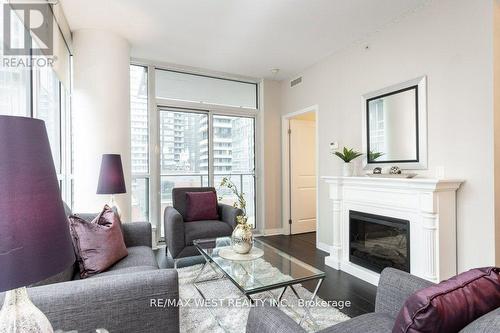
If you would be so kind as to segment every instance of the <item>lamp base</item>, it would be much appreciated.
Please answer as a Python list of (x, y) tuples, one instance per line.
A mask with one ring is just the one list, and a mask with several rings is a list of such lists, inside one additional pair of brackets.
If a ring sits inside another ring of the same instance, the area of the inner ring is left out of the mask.
[(119, 207), (117, 202), (116, 202), (113, 194), (112, 194), (109, 202), (108, 205), (111, 208), (115, 211), (120, 219), (121, 219), (122, 216), (120, 207)]
[(29, 298), (26, 287), (11, 290), (6, 292), (4, 303), (0, 311), (0, 333), (53, 333), (53, 329), (47, 317), (33, 304)]

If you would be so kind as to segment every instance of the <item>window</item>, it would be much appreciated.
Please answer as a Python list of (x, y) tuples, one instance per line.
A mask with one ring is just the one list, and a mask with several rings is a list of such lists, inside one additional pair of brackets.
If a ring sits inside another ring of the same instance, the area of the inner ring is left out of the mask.
[(61, 103), (60, 92), (60, 83), (54, 71), (49, 67), (38, 67), (33, 69), (33, 90), (34, 112), (34, 117), (44, 120), (46, 127), (57, 174), (61, 174), (62, 165), (61, 128), (61, 107), (65, 103)]
[(166, 207), (172, 205), (172, 189), (175, 187), (189, 187), (208, 186), (209, 182), (208, 165), (209, 154), (208, 147), (208, 117), (207, 113), (201, 113), (170, 110), (160, 110), (160, 171), (161, 183), (160, 187), (161, 195), (161, 211), (163, 212)]
[[(72, 201), (70, 176), (71, 172), (70, 163), (65, 159), (69, 159), (71, 144), (70, 121), (71, 113), (69, 99), (69, 93), (59, 79), (53, 67), (47, 66), (34, 66), (30, 58), (36, 58), (40, 56), (28, 56), (18, 57), (17, 66), (11, 65), (7, 66), (2, 64), (0, 68), (0, 114), (16, 116), (35, 117), (45, 122), (55, 166), (61, 189), (63, 199), (71, 205)], [(11, 11), (11, 39), (14, 45), (21, 47), (24, 41), (25, 27), (14, 11)], [(3, 38), (3, 25), (0, 25), (0, 38)], [(0, 17), (3, 17), (3, 6), (0, 6)], [(3, 55), (3, 41), (0, 41), (0, 49)], [(35, 41), (31, 39), (29, 43), (34, 46)], [(62, 64), (67, 63), (62, 59), (58, 59)], [(40, 63), (47, 64), (46, 60)], [(19, 60), (23, 60), (21, 65)]]
[(257, 109), (257, 84), (253, 83), (217, 78), (206, 76), (184, 73), (168, 70), (162, 70), (158, 69), (156, 72), (156, 97), (181, 101), (198, 102), (209, 104), (246, 108), (253, 109)]
[[(30, 100), (31, 98), (30, 83), (30, 68), (22, 66), (14, 67), (0, 66), (0, 114), (4, 115), (21, 116), (31, 116)], [(22, 47), (24, 36), (24, 26), (19, 18), (14, 14), (11, 19), (11, 40), (14, 47)], [(3, 24), (0, 24), (0, 53), (4, 54), (3, 49), (4, 45), (3, 38)], [(0, 7), (0, 17), (3, 17), (3, 3)]]
[(131, 111), (131, 155), (132, 177), (131, 195), (132, 207), (132, 221), (149, 221), (149, 141), (148, 94), (148, 75), (146, 67), (132, 65), (130, 68), (130, 89)]
[[(148, 220), (158, 227), (160, 237), (164, 235), (163, 224), (163, 213), (166, 207), (172, 205), (172, 188), (177, 187), (211, 186), (218, 188), (223, 177), (229, 177), (245, 195), (249, 220), (255, 227), (256, 221), (255, 140), (255, 119), (257, 115), (258, 98), (258, 85), (254, 83), (179, 72), (170, 70), (158, 69), (151, 65), (134, 65), (130, 66), (131, 100), (132, 206), (133, 220)], [(217, 192), (222, 198), (222, 202), (232, 205), (236, 198), (229, 191), (221, 189)]]
[[(254, 118), (235, 116), (227, 116), (213, 115), (213, 124), (214, 184), (216, 188), (218, 187), (224, 177), (228, 177), (237, 187), (239, 191), (244, 193), (245, 200), (247, 205), (246, 209), (249, 223), (255, 227), (255, 165)], [(217, 194), (222, 197), (222, 202), (231, 205), (238, 200), (229, 190), (221, 189)]]

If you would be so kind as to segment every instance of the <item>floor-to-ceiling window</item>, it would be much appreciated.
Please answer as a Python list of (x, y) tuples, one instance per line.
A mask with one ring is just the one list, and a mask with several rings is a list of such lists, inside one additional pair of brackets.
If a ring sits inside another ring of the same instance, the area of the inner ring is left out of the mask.
[[(4, 25), (0, 23), (0, 52), (6, 61), (2, 61), (0, 65), (0, 115), (32, 117), (44, 120), (46, 127), (55, 167), (60, 184), (63, 199), (70, 205), (72, 201), (71, 180), (71, 165), (70, 161), (71, 147), (70, 121), (71, 117), (69, 86), (69, 79), (66, 79), (66, 74), (70, 73), (70, 68), (62, 69), (60, 64), (70, 64), (68, 49), (60, 50), (58, 55), (42, 55), (37, 52), (33, 51), (37, 46), (36, 42), (29, 34), (25, 34), (25, 26), (14, 11), (10, 11), (10, 26), (8, 31), (10, 35), (11, 47), (20, 48), (27, 46), (31, 47), (31, 55), (22, 55), (8, 56), (4, 55)], [(7, 8), (2, 5), (0, 9), (0, 17), (4, 17), (4, 12)], [(62, 42), (62, 36), (56, 35), (55, 38)], [(59, 55), (69, 58), (67, 59), (57, 59)], [(55, 65), (59, 66), (59, 73), (54, 69)], [(65, 76), (65, 80), (60, 80), (61, 76)]]
[(176, 111), (173, 109), (160, 108), (159, 129), (160, 157), (160, 195), (161, 211), (163, 212), (166, 206), (172, 205), (172, 189), (175, 187), (193, 187), (208, 186), (209, 182), (208, 163), (208, 114), (202, 112)]
[[(140, 145), (140, 137), (135, 136), (133, 131), (146, 127), (153, 149), (149, 148), (150, 165), (148, 170), (149, 188), (149, 202), (142, 206), (151, 208), (150, 220), (157, 224), (163, 236), (162, 214), (166, 206), (172, 205), (171, 191), (174, 187), (211, 186), (218, 188), (223, 177), (228, 177), (246, 194), (248, 219), (254, 226), (256, 219), (255, 142), (255, 121), (258, 107), (256, 83), (162, 69), (142, 64), (131, 66), (132, 136), (132, 173), (135, 181), (134, 156), (139, 160), (139, 151), (136, 147)], [(149, 105), (148, 112), (149, 118), (141, 117), (138, 124), (136, 120), (139, 110), (145, 110), (136, 106), (134, 94), (139, 90), (146, 91), (149, 86), (149, 91), (142, 95), (144, 99), (143, 105)], [(140, 70), (153, 79), (154, 84), (145, 84), (144, 89), (139, 89), (134, 78)], [(233, 204), (235, 199), (228, 190), (219, 189), (218, 193), (224, 203)], [(145, 198), (143, 187), (132, 187), (133, 208), (135, 197)]]
[[(217, 187), (221, 182), (224, 177), (229, 177), (240, 191), (244, 193), (247, 206), (246, 210), (248, 218), (248, 222), (255, 226), (255, 152), (255, 119), (250, 117), (213, 115), (213, 153), (214, 183)], [(232, 205), (237, 199), (233, 193), (227, 189), (219, 189), (219, 195), (224, 203)]]
[(130, 68), (130, 90), (131, 112), (131, 165), (132, 183), (131, 196), (132, 207), (131, 212), (133, 221), (149, 221), (149, 191), (150, 178), (149, 147), (149, 135), (148, 98), (148, 70), (146, 66), (138, 66), (132, 65)]

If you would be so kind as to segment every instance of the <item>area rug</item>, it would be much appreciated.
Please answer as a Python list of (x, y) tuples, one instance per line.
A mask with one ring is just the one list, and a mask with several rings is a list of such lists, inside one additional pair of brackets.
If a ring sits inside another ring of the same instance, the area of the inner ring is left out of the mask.
[[(247, 299), (232, 282), (225, 278), (199, 284), (198, 286), (208, 301), (205, 303), (193, 284), (194, 279), (203, 265), (196, 265), (178, 269), (180, 301), (180, 331), (184, 333), (205, 332), (228, 333), (240, 333), (245, 332), (248, 315), (251, 307)], [(313, 332), (336, 324), (350, 318), (333, 306), (314, 306), (309, 309), (316, 323), (306, 320), (302, 323), (302, 327), (309, 332)], [(288, 287), (283, 297), (283, 302), (288, 306), (282, 306), (278, 308), (298, 323), (305, 310), (299, 305), (296, 297)], [(287, 277), (263, 260), (258, 264), (269, 273), (279, 279)], [(253, 295), (254, 299), (265, 299), (276, 298), (281, 289)], [(299, 295), (304, 299), (310, 299), (313, 294), (299, 284), (294, 286)], [(207, 267), (199, 279), (203, 280), (216, 277), (216, 273)], [(315, 297), (317, 301), (322, 301), (319, 297)]]

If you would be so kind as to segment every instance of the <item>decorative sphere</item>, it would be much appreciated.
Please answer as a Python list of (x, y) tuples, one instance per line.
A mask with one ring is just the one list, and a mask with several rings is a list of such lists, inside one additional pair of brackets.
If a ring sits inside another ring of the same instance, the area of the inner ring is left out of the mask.
[(400, 168), (396, 166), (392, 166), (394, 167), (391, 167), (389, 173), (392, 174), (401, 174), (402, 172)]

